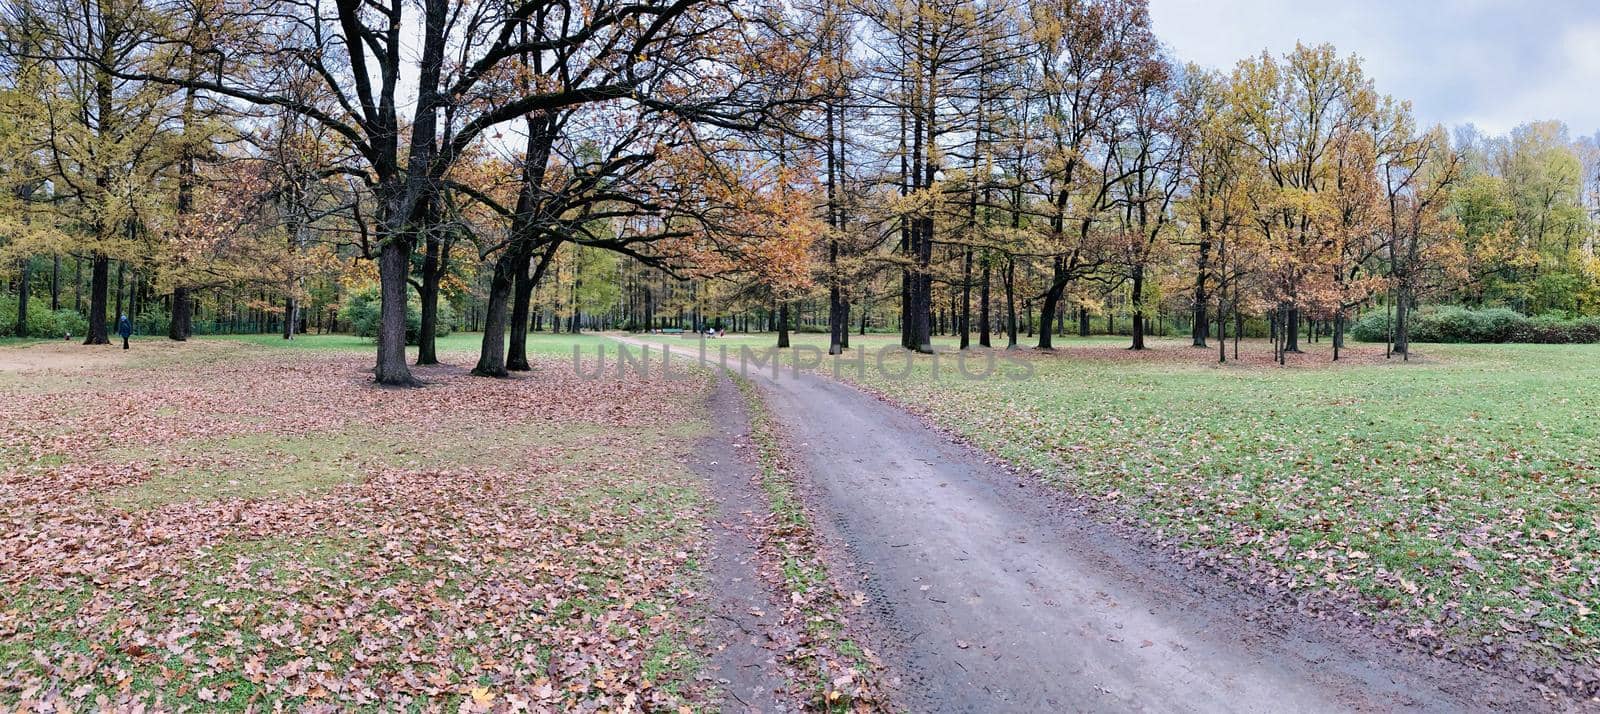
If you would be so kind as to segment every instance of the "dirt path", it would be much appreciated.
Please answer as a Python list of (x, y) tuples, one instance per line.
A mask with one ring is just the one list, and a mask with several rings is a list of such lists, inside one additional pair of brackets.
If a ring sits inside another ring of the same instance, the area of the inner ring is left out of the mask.
[(756, 480), (757, 468), (746, 455), (750, 452), (749, 419), (742, 396), (727, 378), (720, 379), (710, 399), (713, 432), (699, 442), (690, 459), (691, 465), (709, 481), (717, 502), (708, 567), (713, 602), (707, 628), (718, 648), (712, 654), (709, 672), (725, 695), (721, 710), (771, 713), (785, 711), (784, 678), (777, 663), (775, 645), (781, 608), (761, 579), (758, 562), (761, 519), (771, 514)]
[(73, 341), (56, 340), (13, 346), (0, 347), (0, 373), (49, 371), (63, 373), (95, 370), (126, 365), (134, 361), (175, 355), (181, 350), (189, 352), (224, 349), (233, 343), (217, 341), (192, 341), (180, 343), (161, 338), (135, 338), (129, 351), (121, 349), (120, 338), (112, 337), (116, 344), (94, 345), (81, 345), (81, 338)]
[(971, 449), (951, 443), (909, 414), (832, 379), (785, 375), (758, 379), (773, 416), (787, 429), (835, 531), (868, 579), (867, 593), (885, 636), (883, 655), (902, 680), (898, 698), (910, 712), (1053, 711), (1259, 712), (1540, 710), (1553, 708), (1525, 685), (1407, 650), (1360, 633), (1337, 632), (1292, 613), (1270, 614), (1271, 607), (1207, 576), (1191, 573), (1068, 507), (1058, 493), (1005, 472)]

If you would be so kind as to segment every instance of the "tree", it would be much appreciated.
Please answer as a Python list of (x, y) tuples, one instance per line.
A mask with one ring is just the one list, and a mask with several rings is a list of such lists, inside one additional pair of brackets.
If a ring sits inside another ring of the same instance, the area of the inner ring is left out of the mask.
[(1112, 191), (1111, 208), (1118, 213), (1119, 232), (1113, 246), (1112, 261), (1122, 270), (1129, 287), (1132, 310), (1132, 337), (1130, 349), (1145, 350), (1145, 302), (1147, 283), (1152, 263), (1162, 258), (1171, 217), (1171, 209), (1183, 180), (1182, 168), (1191, 144), (1191, 129), (1180, 124), (1177, 98), (1171, 90), (1167, 65), (1160, 63), (1146, 64), (1128, 108), (1126, 125), (1115, 129), (1116, 134), (1107, 141), (1119, 181)]
[(21, 62), (38, 68), (41, 115), (30, 119), (45, 125), (43, 177), (54, 186), (52, 205), (61, 213), (61, 226), (69, 226), (75, 253), (89, 257), (92, 268), (86, 345), (108, 344), (107, 318), (110, 261), (137, 259), (143, 220), (154, 209), (152, 188), (167, 158), (162, 151), (171, 135), (165, 118), (174, 113), (172, 88), (137, 77), (165, 58), (153, 38), (160, 21), (143, 3), (132, 0), (96, 0), (87, 4), (65, 0), (16, 0), (5, 7), (3, 22), (8, 44)]
[(1098, 226), (1109, 203), (1111, 191), (1122, 180), (1112, 169), (1113, 151), (1095, 141), (1119, 120), (1143, 78), (1159, 64), (1158, 48), (1144, 3), (1133, 0), (1102, 0), (1098, 2), (1068, 2), (1063, 0), (1033, 4), (1029, 40), (1035, 45), (1041, 83), (1038, 96), (1045, 120), (1040, 148), (1050, 256), (1050, 276), (1040, 303), (1039, 349), (1052, 349), (1050, 326), (1068, 286), (1098, 268), (1103, 262)]
[(1302, 312), (1325, 310), (1338, 291), (1335, 285), (1337, 249), (1326, 234), (1332, 209), (1328, 193), (1336, 175), (1334, 148), (1343, 136), (1368, 124), (1376, 99), (1355, 58), (1339, 59), (1330, 45), (1311, 47), (1299, 45), (1280, 61), (1267, 54), (1240, 62), (1234, 73), (1232, 100), (1239, 122), (1239, 140), (1258, 167), (1263, 190), (1251, 192), (1255, 199), (1253, 223), (1263, 240), (1263, 265), (1269, 296), (1277, 305), (1274, 321), (1280, 353), (1297, 352)]
[(1383, 176), (1388, 205), (1390, 274), (1393, 290), (1394, 319), (1391, 328), (1391, 350), (1408, 358), (1410, 353), (1408, 312), (1424, 291), (1441, 287), (1446, 279), (1459, 279), (1464, 273), (1464, 261), (1457, 235), (1461, 227), (1444, 213), (1450, 199), (1448, 192), (1459, 176), (1459, 161), (1441, 127), (1420, 136), (1414, 136), (1406, 119), (1394, 120), (1388, 144), (1391, 148), (1383, 154)]

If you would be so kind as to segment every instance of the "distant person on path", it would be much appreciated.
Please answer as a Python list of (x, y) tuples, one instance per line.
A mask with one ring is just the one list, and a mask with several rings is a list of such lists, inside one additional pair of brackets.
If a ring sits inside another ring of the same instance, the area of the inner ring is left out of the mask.
[(129, 349), (129, 339), (133, 330), (131, 323), (128, 317), (125, 314), (120, 317), (117, 330), (123, 341), (123, 350)]

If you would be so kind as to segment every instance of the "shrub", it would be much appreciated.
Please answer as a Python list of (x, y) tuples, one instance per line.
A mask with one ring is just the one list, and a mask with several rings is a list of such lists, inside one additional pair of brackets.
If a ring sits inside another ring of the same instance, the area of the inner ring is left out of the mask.
[(1430, 310), (1417, 311), (1411, 331), (1411, 340), (1421, 342), (1466, 343), (1492, 343), (1508, 341), (1514, 332), (1526, 322), (1527, 318), (1512, 310), (1504, 308), (1494, 308), (1474, 310), (1457, 306), (1445, 306)]
[[(81, 336), (87, 332), (87, 319), (75, 310), (61, 309), (53, 312), (48, 309), (48, 303), (30, 300), (28, 316), (27, 336), (35, 338), (60, 338), (68, 332), (75, 336)], [(0, 296), (0, 336), (15, 336), (17, 305), (18, 301), (15, 296)]]
[[(1600, 342), (1600, 318), (1570, 318), (1557, 314), (1529, 318), (1507, 308), (1472, 309), (1456, 306), (1442, 306), (1435, 308), (1428, 308), (1411, 313), (1410, 339), (1415, 342), (1456, 343), (1533, 343), (1556, 344)], [(1349, 334), (1355, 341), (1382, 342), (1388, 339), (1390, 315), (1385, 311), (1372, 311), (1363, 316), (1350, 327)]]
[(1389, 320), (1386, 312), (1373, 310), (1363, 315), (1349, 326), (1347, 332), (1351, 339), (1364, 342), (1384, 342), (1388, 340), (1388, 326)]
[(51, 313), (45, 310), (43, 314), (50, 314), (53, 330), (45, 336), (58, 337), (69, 333), (75, 337), (81, 337), (87, 333), (88, 325), (87, 317), (74, 310), (66, 309), (61, 309)]
[(1559, 344), (1588, 343), (1600, 342), (1600, 319), (1594, 318), (1565, 319), (1554, 315), (1546, 315), (1524, 320), (1508, 341), (1526, 343)]
[[(349, 294), (340, 310), (340, 319), (350, 324), (352, 333), (371, 339), (376, 339), (380, 317), (380, 294), (378, 286), (372, 285)], [(408, 345), (417, 345), (421, 327), (420, 299), (413, 295), (408, 298), (406, 309), (406, 340)], [(435, 337), (448, 336), (451, 332), (455, 318), (453, 309), (446, 301), (439, 301)]]
[(134, 326), (136, 334), (147, 335), (163, 335), (167, 333), (171, 317), (165, 309), (157, 307), (142, 311), (134, 317)]

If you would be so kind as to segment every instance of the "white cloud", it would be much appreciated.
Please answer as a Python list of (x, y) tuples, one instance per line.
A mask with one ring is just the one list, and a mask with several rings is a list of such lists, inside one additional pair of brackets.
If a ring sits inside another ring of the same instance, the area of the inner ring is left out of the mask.
[(1229, 69), (1238, 59), (1267, 50), (1278, 55), (1291, 49), (1297, 40), (1309, 44), (1331, 42), (1343, 54), (1357, 54), (1380, 91), (1412, 101), (1421, 122), (1454, 125), (1470, 122), (1496, 134), (1528, 121), (1555, 118), (1569, 123), (1575, 135), (1600, 131), (1600, 104), (1593, 97), (1600, 89), (1600, 4), (1581, 0), (1518, 2), (1514, 0), (1437, 0), (1433, 2), (1364, 0), (1316, 3), (1291, 0), (1149, 0), (1156, 33), (1180, 59)]

